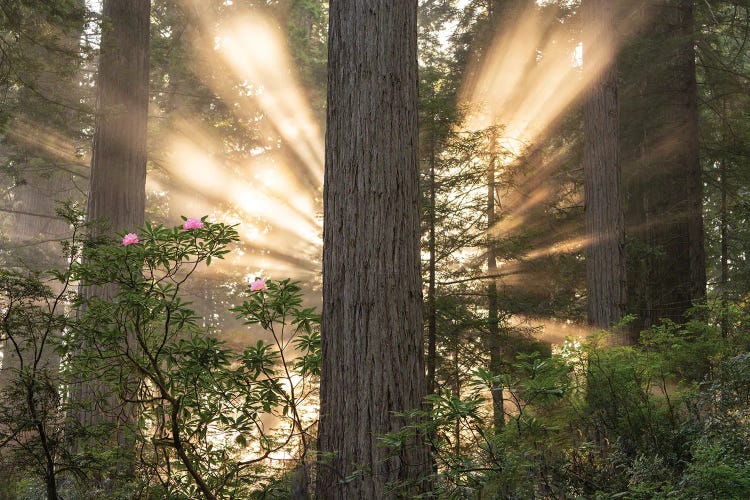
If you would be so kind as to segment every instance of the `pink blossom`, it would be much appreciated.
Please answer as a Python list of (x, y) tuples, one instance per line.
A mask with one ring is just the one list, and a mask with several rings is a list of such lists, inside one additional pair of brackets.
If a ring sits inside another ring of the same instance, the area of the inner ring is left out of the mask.
[(135, 233), (130, 233), (126, 234), (122, 241), (122, 246), (126, 246), (139, 243), (138, 235)]
[(184, 230), (187, 230), (203, 228), (204, 226), (203, 222), (199, 219), (198, 218), (190, 217), (184, 222), (183, 227)]
[(255, 291), (264, 290), (267, 288), (266, 282), (262, 279), (257, 279), (251, 284), (250, 289), (251, 291)]

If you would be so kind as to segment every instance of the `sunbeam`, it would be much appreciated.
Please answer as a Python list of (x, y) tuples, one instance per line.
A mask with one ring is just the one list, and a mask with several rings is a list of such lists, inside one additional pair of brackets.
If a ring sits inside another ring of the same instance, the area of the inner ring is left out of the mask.
[(167, 167), (171, 177), (180, 180), (189, 188), (201, 193), (221, 193), (223, 198), (241, 208), (247, 216), (261, 219), (296, 235), (303, 242), (315, 245), (319, 243), (318, 233), (320, 229), (311, 213), (304, 213), (288, 201), (287, 186), (281, 185), (274, 186), (262, 181), (253, 182), (239, 179), (225, 167), (217, 164), (199, 145), (183, 137), (177, 137), (172, 140), (173, 146)]
[[(211, 69), (198, 74), (206, 86), (221, 100), (248, 138), (253, 138), (254, 148), (228, 143), (220, 132), (188, 115), (172, 118), (164, 136), (164, 156), (153, 161), (159, 167), (150, 174), (149, 185), (169, 194), (171, 216), (186, 209), (193, 213), (210, 214), (227, 222), (238, 223), (243, 248), (251, 252), (229, 261), (233, 265), (262, 270), (277, 278), (289, 276), (310, 280), (312, 268), (318, 271), (322, 229), (320, 202), (323, 173), (323, 141), (320, 129), (304, 91), (297, 81), (291, 57), (283, 35), (272, 20), (255, 8), (250, 16), (235, 13), (229, 21), (208, 10), (202, 10), (197, 22), (198, 29), (186, 35), (192, 55)], [(189, 6), (195, 10), (197, 6), (188, 1)]]
[(319, 126), (314, 118), (308, 101), (293, 75), (291, 60), (281, 34), (266, 18), (256, 15), (234, 20), (223, 28), (217, 39), (216, 52), (233, 72), (236, 81), (243, 85), (248, 93), (254, 96), (261, 111), (273, 124), (287, 146), (293, 149), (302, 162), (311, 178), (321, 187), (323, 176), (323, 141)]
[[(499, 240), (513, 237), (522, 227), (540, 233), (532, 248), (520, 251), (516, 258), (528, 262), (556, 255), (580, 252), (592, 239), (582, 235), (582, 227), (562, 224), (558, 227), (534, 229), (540, 214), (547, 213), (560, 203), (560, 183), (570, 182), (556, 177), (559, 167), (574, 158), (570, 142), (551, 152), (545, 150), (543, 142), (616, 57), (620, 48), (646, 20), (630, 12), (622, 17), (615, 34), (609, 27), (584, 21), (579, 25), (559, 18), (557, 10), (539, 3), (530, 5), (513, 23), (502, 23), (493, 41), (473, 66), (467, 67), (469, 78), (463, 83), (460, 99), (468, 111), (459, 131), (478, 132), (495, 127), (497, 132), (495, 152), (497, 221), (487, 232)], [(583, 205), (581, 188), (571, 184), (563, 196), (572, 207)], [(507, 286), (524, 286), (524, 279), (518, 275), (531, 270), (513, 269), (504, 281)], [(487, 257), (481, 247), (468, 261), (478, 266)], [(506, 188), (499, 184), (500, 176), (511, 176)], [(511, 269), (502, 267), (503, 275)], [(513, 263), (505, 261), (500, 266)]]

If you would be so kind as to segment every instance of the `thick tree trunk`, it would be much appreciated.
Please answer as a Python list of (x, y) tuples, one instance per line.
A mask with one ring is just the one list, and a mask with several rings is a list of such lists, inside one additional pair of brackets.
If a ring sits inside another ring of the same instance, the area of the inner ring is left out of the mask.
[[(405, 421), (395, 413), (420, 407), (425, 394), (420, 265), (419, 189), (417, 159), (417, 119), (416, 0), (331, 0), (330, 7), (328, 93), (324, 203), (324, 227), (321, 404), (319, 443), (321, 453), (334, 455), (330, 462), (318, 468), (317, 497), (322, 499), (391, 498), (389, 483), (417, 480), (431, 472), (427, 448), (420, 442), (409, 443), (396, 455), (378, 444), (378, 435), (399, 430)], [(357, 471), (356, 479), (342, 482)]]
[(149, 40), (150, 0), (104, 0), (103, 15), (104, 22), (97, 84), (98, 91), (96, 127), (94, 138), (88, 206), (88, 216), (90, 220), (102, 218), (106, 219), (112, 231), (131, 231), (143, 224), (145, 207), (146, 147), (149, 76)]
[[(625, 303), (625, 239), (621, 192), (621, 173), (619, 153), (619, 141), (618, 88), (616, 64), (614, 58), (612, 63), (597, 77), (588, 93), (584, 105), (584, 136), (585, 216), (588, 244), (586, 248), (587, 315), (589, 324), (602, 328), (608, 328), (622, 319)], [(587, 0), (587, 24), (594, 33), (611, 37), (615, 31), (616, 23), (614, 4), (609, 0)], [(614, 40), (609, 41), (596, 39), (592, 36), (587, 38), (589, 44), (605, 44), (615, 48)], [(588, 47), (584, 46), (584, 70), (586, 70), (586, 52)]]
[[(87, 215), (89, 220), (104, 220), (111, 234), (123, 231), (133, 231), (144, 223), (147, 147), (147, 116), (149, 97), (149, 52), (150, 0), (104, 0), (102, 34), (97, 85), (97, 114), (92, 157)], [(82, 426), (91, 426), (117, 418), (128, 420), (132, 417), (132, 409), (125, 407), (116, 408), (114, 399), (110, 398), (109, 408), (78, 411), (76, 417)], [(97, 399), (101, 389), (91, 384), (83, 383), (78, 385), (76, 397), (79, 403)], [(116, 291), (110, 287), (84, 287), (84, 295), (110, 299)]]
[(662, 317), (683, 323), (685, 313), (695, 300), (705, 296), (706, 281), (703, 243), (702, 190), (701, 170), (699, 160), (697, 93), (692, 0), (660, 0), (642, 3), (641, 10), (647, 23), (628, 58), (632, 67), (623, 74), (628, 87), (623, 102), (624, 134), (628, 145), (623, 150), (623, 181), (627, 195), (625, 211), (627, 233), (632, 240), (628, 257), (628, 308), (640, 318), (634, 325), (636, 329), (656, 324)]

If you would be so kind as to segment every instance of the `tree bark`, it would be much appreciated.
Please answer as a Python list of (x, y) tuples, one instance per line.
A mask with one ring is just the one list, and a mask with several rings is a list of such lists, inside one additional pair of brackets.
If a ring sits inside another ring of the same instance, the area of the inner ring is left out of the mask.
[[(601, 328), (608, 328), (622, 319), (625, 303), (625, 238), (621, 191), (621, 173), (619, 149), (619, 122), (617, 70), (616, 58), (595, 80), (584, 101), (584, 135), (585, 219), (588, 244), (586, 248), (587, 316), (589, 324)], [(586, 6), (586, 26), (601, 36), (612, 37), (616, 26), (615, 8), (611, 0), (588, 0)], [(600, 40), (591, 36), (586, 38), (589, 44), (605, 44), (614, 48), (616, 44), (614, 40)], [(584, 70), (586, 70), (586, 51), (588, 47), (584, 46)]]
[[(150, 0), (104, 0), (102, 33), (97, 84), (97, 112), (91, 166), (87, 216), (89, 221), (102, 220), (107, 224), (109, 234), (134, 231), (144, 223), (147, 150), (147, 120), (149, 96), (149, 54)], [(83, 427), (113, 421), (114, 415), (104, 415), (96, 409), (89, 411), (77, 410), (77, 420)], [(98, 388), (93, 384), (83, 383), (78, 385), (75, 396), (79, 403), (95, 398)], [(105, 300), (112, 298), (116, 291), (111, 287), (84, 287), (83, 293), (88, 297), (95, 296)], [(132, 409), (115, 407), (116, 401), (111, 397), (108, 410), (116, 411), (126, 420), (132, 418)]]
[(103, 27), (97, 86), (97, 113), (93, 149), (88, 206), (88, 218), (92, 220), (102, 218), (106, 219), (112, 231), (132, 231), (144, 223), (146, 166), (147, 156), (146, 146), (149, 76), (149, 42), (150, 0), (103, 0)]
[(419, 438), (393, 453), (377, 443), (379, 434), (397, 431), (407, 422), (395, 413), (420, 408), (426, 387), (424, 370), (420, 262), (419, 188), (417, 158), (417, 117), (416, 0), (331, 0), (330, 7), (326, 165), (324, 191), (324, 222), (321, 410), (319, 429), (319, 451), (334, 458), (318, 468), (317, 497), (322, 499), (391, 498), (397, 496), (388, 486), (399, 481), (418, 481), (430, 473), (429, 453)]

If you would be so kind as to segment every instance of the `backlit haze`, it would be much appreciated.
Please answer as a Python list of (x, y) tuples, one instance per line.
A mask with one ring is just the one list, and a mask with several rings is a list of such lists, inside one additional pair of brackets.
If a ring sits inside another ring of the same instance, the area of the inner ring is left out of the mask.
[[(165, 135), (168, 146), (162, 167), (150, 176), (148, 187), (169, 192), (171, 201), (187, 215), (209, 214), (218, 220), (241, 223), (240, 230), (246, 252), (231, 261), (251, 273), (310, 280), (319, 275), (322, 231), (321, 206), (323, 167), (323, 125), (309, 103), (308, 92), (300, 85), (289, 49), (276, 20), (256, 12), (214, 18), (207, 10), (191, 41), (196, 59), (215, 68), (206, 72), (204, 84), (232, 108), (232, 112), (248, 125), (247, 135), (260, 135), (258, 143), (251, 151), (244, 151), (239, 162), (219, 162), (217, 151), (228, 147), (221, 135), (188, 116), (174, 122), (172, 129)], [(531, 9), (496, 36), (477, 66), (468, 68), (460, 100), (472, 109), (461, 129), (469, 132), (499, 126), (500, 171), (525, 155), (582, 96), (586, 88), (612, 58), (617, 47), (595, 30), (589, 35), (597, 41), (584, 50), (582, 41), (575, 41), (575, 28), (562, 23), (550, 12)], [(505, 207), (492, 234), (501, 237), (527, 224), (529, 216), (547, 201), (552, 187), (547, 183), (566, 156), (566, 147), (553, 154), (537, 156), (515, 191), (504, 192), (498, 206)], [(579, 249), (587, 243), (581, 234), (566, 234), (525, 255), (526, 260)], [(214, 72), (221, 72), (226, 78), (216, 78)]]
[[(210, 287), (223, 286), (229, 296), (258, 275), (273, 279), (293, 278), (305, 282), (312, 303), (318, 303), (322, 244), (322, 187), (324, 156), (322, 109), (314, 106), (310, 96), (323, 90), (303, 87), (282, 28), (284, 21), (263, 13), (261, 8), (245, 11), (227, 0), (218, 11), (198, 0), (182, 0), (182, 6), (196, 18), (179, 37), (187, 45), (190, 64), (201, 84), (213, 94), (227, 116), (227, 123), (217, 124), (204, 120), (199, 109), (175, 105), (174, 110), (164, 114), (152, 105), (150, 157), (147, 187), (149, 204), (148, 215), (176, 225), (183, 215), (237, 224), (242, 241), (231, 254), (202, 273), (203, 281), (194, 293), (209, 299)], [(561, 203), (572, 206), (582, 204), (580, 186), (571, 185), (567, 196), (554, 200), (550, 199), (568, 180), (559, 178), (559, 166), (570, 163), (574, 144), (559, 144), (553, 151), (539, 147), (582, 96), (591, 83), (613, 58), (619, 46), (603, 30), (592, 27), (583, 41), (578, 28), (560, 20), (552, 8), (531, 8), (518, 20), (504, 25), (475, 64), (465, 69), (460, 103), (470, 110), (458, 133), (471, 133), (497, 126), (497, 176), (501, 178), (522, 162), (522, 174), (514, 178), (513, 187), (497, 191), (498, 222), (489, 231), (502, 240), (535, 223), (535, 214)], [(531, 285), (522, 264), (554, 255), (579, 252), (588, 243), (579, 227), (562, 226), (549, 232), (521, 257), (498, 262), (498, 268), (506, 277), (500, 280), (502, 294)], [(78, 164), (83, 173), (87, 158), (71, 158), (70, 139), (38, 123), (18, 123), (18, 133), (53, 155)], [(457, 268), (481, 266), (484, 252), (480, 244), (453, 256)], [(636, 19), (621, 19), (619, 39), (620, 43), (638, 27)], [(448, 30), (439, 37), (445, 49), (451, 49), (451, 34)], [(84, 186), (87, 180), (82, 172), (78, 180)], [(437, 276), (440, 282), (450, 281), (446, 276)]]

